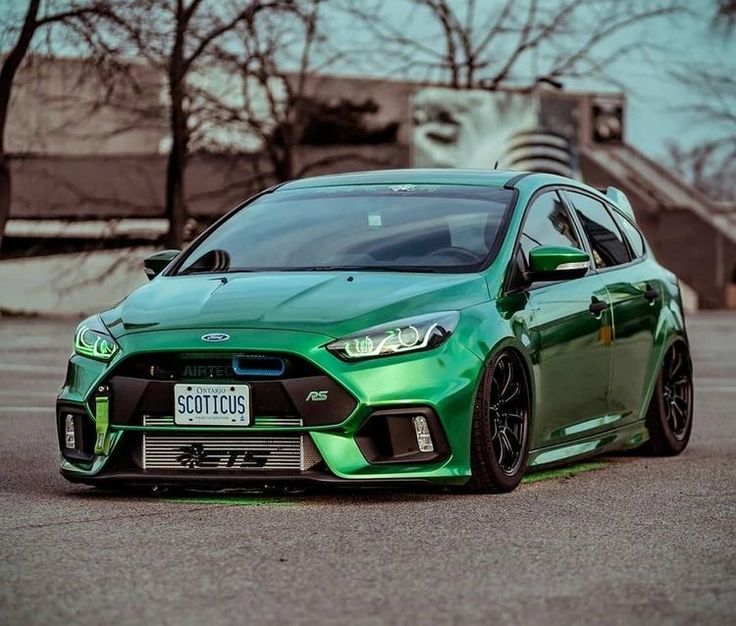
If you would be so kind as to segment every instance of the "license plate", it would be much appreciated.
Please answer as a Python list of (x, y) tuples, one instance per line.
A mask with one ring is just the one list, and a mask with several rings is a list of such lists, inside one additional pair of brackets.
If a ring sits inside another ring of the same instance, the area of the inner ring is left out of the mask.
[(251, 421), (250, 385), (178, 384), (174, 388), (174, 420), (176, 425), (213, 426), (248, 426)]

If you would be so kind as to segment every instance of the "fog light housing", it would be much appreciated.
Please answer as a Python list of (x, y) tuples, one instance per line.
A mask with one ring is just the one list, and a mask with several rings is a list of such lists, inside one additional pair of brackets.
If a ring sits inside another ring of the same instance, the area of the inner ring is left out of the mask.
[(425, 415), (418, 415), (413, 417), (413, 423), (418, 447), (420, 452), (434, 452), (434, 447), (429, 427)]
[(381, 464), (386, 463), (399, 464), (403, 463), (408, 464), (438, 462), (447, 458), (451, 452), (441, 423), (435, 411), (428, 407), (403, 408), (385, 409), (371, 413), (355, 435), (355, 441), (364, 457), (370, 464)]
[(84, 407), (80, 406), (57, 405), (56, 414), (56, 427), (58, 438), (58, 444), (61, 454), (65, 460), (75, 463), (88, 463), (94, 459), (95, 423), (87, 414)]
[(75, 425), (74, 416), (71, 414), (67, 414), (65, 417), (65, 448), (70, 449), (76, 449), (76, 440)]

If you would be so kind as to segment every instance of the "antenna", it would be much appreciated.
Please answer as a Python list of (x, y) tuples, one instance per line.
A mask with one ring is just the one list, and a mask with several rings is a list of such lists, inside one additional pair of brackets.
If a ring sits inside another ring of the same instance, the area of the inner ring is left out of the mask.
[(497, 160), (496, 159), (493, 169), (496, 170), (498, 169), (499, 161)]

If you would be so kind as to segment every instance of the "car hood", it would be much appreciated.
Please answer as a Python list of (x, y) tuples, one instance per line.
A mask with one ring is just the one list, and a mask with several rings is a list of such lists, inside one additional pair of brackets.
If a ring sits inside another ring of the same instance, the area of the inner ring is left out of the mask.
[(103, 320), (114, 336), (138, 332), (192, 328), (200, 328), (215, 331), (232, 328), (277, 329), (313, 332), (335, 338), (375, 325), (406, 317), (437, 311), (457, 310), (489, 300), (489, 293), (484, 277), (478, 274), (426, 274), (383, 272), (319, 272), (263, 272), (226, 275), (160, 277), (136, 290), (114, 308), (102, 314)]

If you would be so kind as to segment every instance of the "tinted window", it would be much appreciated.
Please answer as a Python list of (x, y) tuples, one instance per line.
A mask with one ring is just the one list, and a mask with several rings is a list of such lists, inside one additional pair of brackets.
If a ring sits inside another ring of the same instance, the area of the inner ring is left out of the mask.
[(645, 247), (642, 235), (627, 219), (619, 215), (614, 212), (617, 222), (623, 231), (630, 246), (631, 251), (634, 257), (638, 258), (644, 255)]
[(630, 258), (629, 252), (620, 230), (604, 204), (588, 196), (571, 192), (565, 192), (572, 202), (590, 243), (596, 267), (602, 268), (609, 267), (629, 262)]
[(206, 273), (234, 271), (351, 269), (385, 269), (438, 271), (471, 271), (481, 265), (488, 257), (512, 197), (511, 190), (475, 186), (431, 185), (357, 185), (287, 190), (266, 194), (238, 212), (213, 231), (191, 251), (178, 273)]
[(520, 239), (520, 244), (526, 260), (533, 248), (544, 245), (572, 246), (578, 248), (582, 248), (573, 224), (567, 211), (556, 192), (549, 192), (537, 198), (528, 211)]

